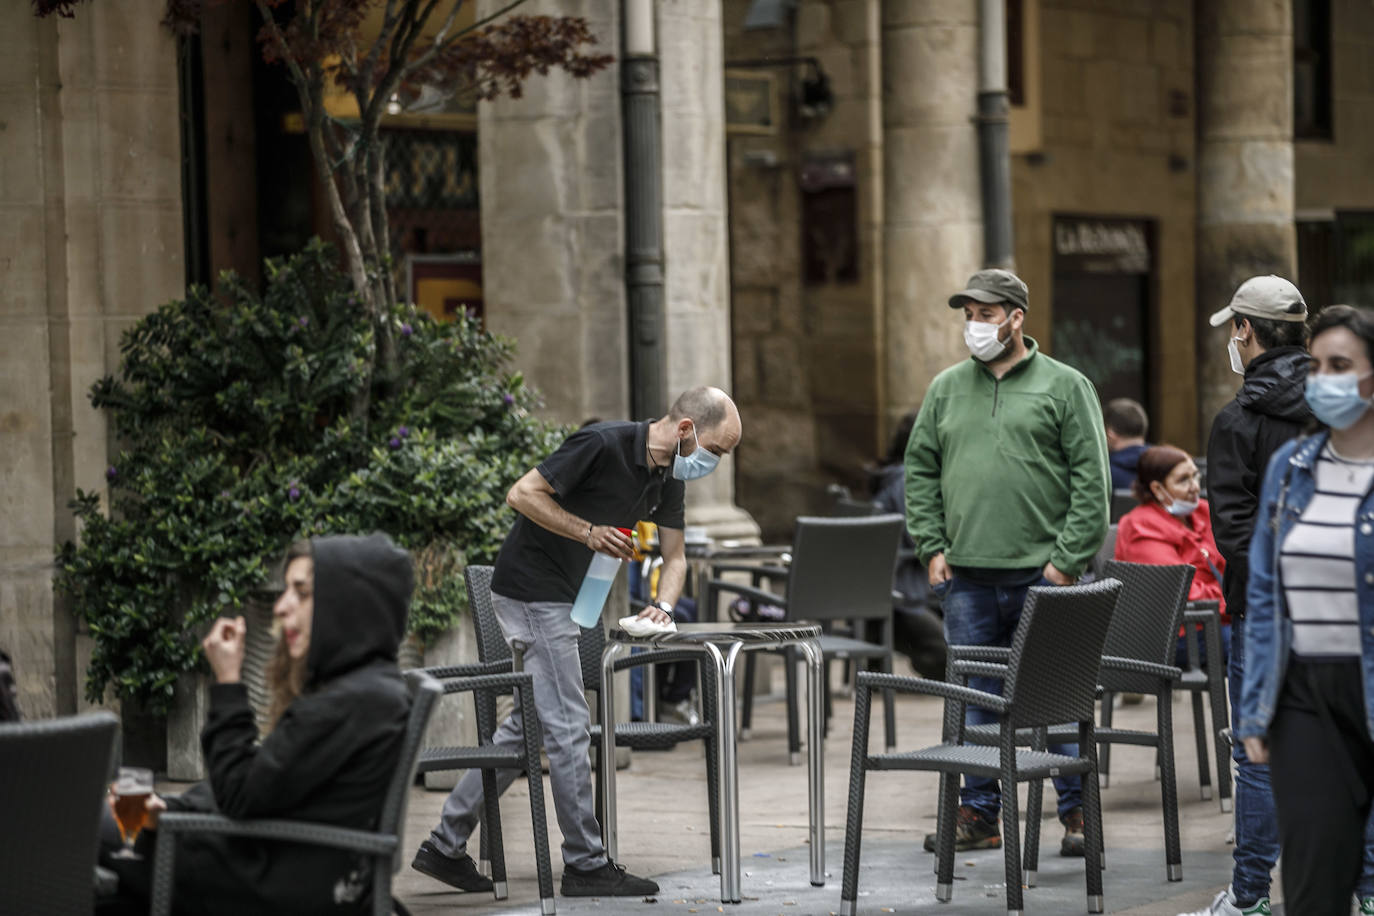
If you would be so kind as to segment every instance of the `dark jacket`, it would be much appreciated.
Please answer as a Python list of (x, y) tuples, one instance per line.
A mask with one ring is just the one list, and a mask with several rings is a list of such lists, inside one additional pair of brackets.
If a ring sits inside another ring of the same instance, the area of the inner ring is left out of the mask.
[(1151, 446), (1145, 444), (1128, 446), (1114, 451), (1110, 451), (1108, 456), (1113, 490), (1130, 490), (1137, 477), (1139, 457)]
[[(413, 581), (411, 558), (384, 535), (314, 539), (314, 601), (305, 689), (262, 741), (243, 684), (213, 685), (202, 743), (213, 799), (204, 789), (168, 801), (169, 809), (213, 808), (233, 818), (284, 818), (363, 829), (375, 828), (402, 743), (409, 707), (408, 691), (396, 665), (397, 648), (404, 634)], [(185, 837), (177, 846), (175, 903), (178, 913), (346, 913), (359, 911), (366, 887), (365, 874), (351, 853), (318, 847), (201, 835)]]
[(1212, 425), (1207, 448), (1207, 484), (1215, 541), (1227, 564), (1222, 582), (1227, 609), (1232, 617), (1244, 617), (1249, 566), (1247, 555), (1259, 501), (1259, 492), (1270, 457), (1285, 442), (1299, 434), (1312, 417), (1303, 396), (1309, 356), (1305, 348), (1293, 346), (1272, 349), (1251, 360), (1238, 395), (1219, 412)]

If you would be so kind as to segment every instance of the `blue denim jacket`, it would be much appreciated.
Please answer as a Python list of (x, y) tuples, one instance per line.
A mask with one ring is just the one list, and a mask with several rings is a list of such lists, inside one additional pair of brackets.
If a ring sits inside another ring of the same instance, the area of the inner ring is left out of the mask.
[[(1244, 636), (1245, 661), (1237, 738), (1266, 735), (1285, 676), (1292, 640), (1292, 625), (1284, 604), (1279, 568), (1279, 553), (1283, 541), (1308, 504), (1315, 489), (1313, 469), (1317, 455), (1330, 435), (1325, 432), (1287, 442), (1274, 453), (1265, 475), (1249, 553), (1250, 568)], [(1359, 610), (1367, 728), (1374, 738), (1374, 493), (1366, 495), (1358, 513), (1355, 527), (1356, 583)]]

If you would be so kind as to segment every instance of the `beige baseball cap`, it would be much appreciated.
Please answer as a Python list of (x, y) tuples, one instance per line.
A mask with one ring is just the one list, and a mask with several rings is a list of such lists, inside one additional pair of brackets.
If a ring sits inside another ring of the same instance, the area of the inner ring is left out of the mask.
[(1298, 289), (1289, 280), (1273, 275), (1251, 277), (1241, 284), (1226, 307), (1214, 313), (1209, 320), (1211, 326), (1218, 327), (1228, 322), (1236, 315), (1281, 321), (1298, 322), (1307, 320), (1307, 305)]

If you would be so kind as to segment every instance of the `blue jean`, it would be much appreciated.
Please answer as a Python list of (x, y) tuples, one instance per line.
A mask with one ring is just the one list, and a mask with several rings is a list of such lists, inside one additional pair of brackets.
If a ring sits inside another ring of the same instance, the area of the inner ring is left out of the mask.
[[(980, 585), (958, 576), (936, 589), (942, 601), (947, 645), (976, 645), (1009, 646), (1019, 621), (1029, 586), (1001, 587)], [(999, 780), (965, 775), (960, 803), (973, 808), (988, 819), (995, 819), (1000, 811)], [(1053, 778), (1058, 795), (1058, 813), (1061, 819), (1073, 809), (1081, 806), (1081, 777), (1073, 776)], [(965, 725), (987, 724), (998, 721), (997, 713), (970, 704), (966, 708)], [(971, 677), (968, 684), (975, 689), (1002, 695), (1002, 683), (996, 679)], [(1049, 751), (1077, 757), (1077, 744), (1050, 746)], [(1042, 578), (1038, 585), (1052, 584)]]
[[(1273, 798), (1268, 764), (1253, 764), (1245, 755), (1242, 742), (1235, 740), (1232, 746), (1232, 756), (1236, 766), (1234, 796), (1235, 840), (1233, 850), (1232, 890), (1238, 902), (1247, 904), (1269, 895), (1272, 869), (1278, 860), (1280, 849), (1277, 814)], [(1242, 618), (1233, 618), (1231, 643), (1228, 664), (1228, 689), (1233, 733), (1238, 728), (1239, 704), (1244, 668), (1244, 624)]]

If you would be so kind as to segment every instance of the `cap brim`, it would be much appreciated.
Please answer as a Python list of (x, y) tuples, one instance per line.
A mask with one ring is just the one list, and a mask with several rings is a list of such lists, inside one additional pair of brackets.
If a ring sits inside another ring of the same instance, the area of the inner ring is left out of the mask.
[(1229, 305), (1209, 316), (1209, 323), (1211, 327), (1219, 327), (1231, 320), (1236, 313)]
[(967, 289), (951, 296), (948, 301), (950, 308), (961, 308), (968, 299), (984, 304), (1001, 304), (1009, 301), (1004, 296), (986, 290), (976, 289)]

